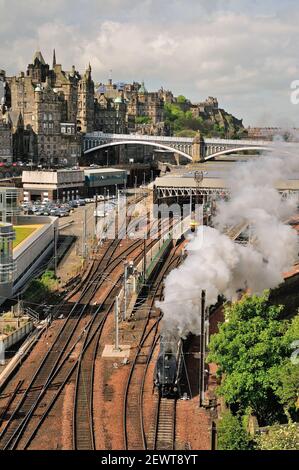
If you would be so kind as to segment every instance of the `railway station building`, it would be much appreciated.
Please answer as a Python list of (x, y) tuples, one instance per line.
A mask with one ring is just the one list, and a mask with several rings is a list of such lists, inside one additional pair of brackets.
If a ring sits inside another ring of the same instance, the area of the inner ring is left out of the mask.
[(44, 201), (61, 200), (63, 202), (76, 199), (83, 196), (85, 192), (85, 178), (83, 170), (70, 170), (65, 169), (61, 170), (56, 170), (52, 171), (48, 170), (42, 171), (24, 171), (22, 175), (22, 180), (24, 200), (26, 202), (39, 200)]
[(17, 188), (9, 188), (0, 187), (0, 305), (8, 299), (14, 297), (19, 290), (39, 271), (41, 266), (47, 259), (51, 257), (54, 249), (55, 236), (58, 232), (58, 218), (54, 217), (38, 216), (26, 216), (20, 215), (20, 209), (18, 204), (19, 196)]

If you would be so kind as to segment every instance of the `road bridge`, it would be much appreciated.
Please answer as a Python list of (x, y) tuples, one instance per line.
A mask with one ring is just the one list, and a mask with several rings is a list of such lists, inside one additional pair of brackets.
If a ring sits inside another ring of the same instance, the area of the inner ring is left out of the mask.
[[(243, 139), (240, 140), (228, 139), (206, 138), (205, 140), (199, 132), (194, 138), (186, 137), (154, 136), (134, 134), (111, 134), (100, 132), (94, 132), (85, 135), (84, 140), (84, 154), (87, 155), (95, 151), (123, 145), (143, 145), (171, 151), (192, 162), (202, 162), (224, 155), (231, 153), (238, 153), (246, 150), (265, 151), (269, 151), (273, 150), (275, 143), (267, 141)], [(285, 148), (293, 144), (284, 143)]]

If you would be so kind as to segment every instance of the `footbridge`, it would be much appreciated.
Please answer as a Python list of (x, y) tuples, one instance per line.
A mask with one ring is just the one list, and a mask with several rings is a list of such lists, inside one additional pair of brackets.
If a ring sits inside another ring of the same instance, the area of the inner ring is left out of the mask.
[(193, 162), (206, 161), (222, 155), (248, 150), (263, 151), (271, 151), (274, 147), (274, 143), (267, 141), (257, 141), (244, 139), (240, 140), (208, 138), (204, 139), (199, 132), (194, 138), (182, 137), (153, 136), (134, 134), (111, 134), (99, 132), (95, 132), (84, 135), (84, 154), (86, 155), (95, 151), (115, 146), (126, 145), (142, 145), (155, 147), (169, 151), (173, 151), (177, 154)]

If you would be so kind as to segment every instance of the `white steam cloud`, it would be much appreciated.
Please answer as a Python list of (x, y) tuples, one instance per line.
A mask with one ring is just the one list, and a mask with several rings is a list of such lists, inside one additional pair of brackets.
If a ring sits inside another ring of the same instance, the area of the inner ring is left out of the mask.
[[(296, 211), (297, 201), (293, 198), (283, 199), (275, 187), (279, 181), (290, 179), (299, 168), (299, 154), (282, 154), (279, 144), (275, 153), (255, 158), (248, 162), (238, 164), (230, 175), (228, 182), (231, 194), (229, 202), (222, 201), (218, 204), (217, 215), (214, 219), (214, 228), (204, 226), (199, 228), (196, 235), (187, 246), (188, 256), (181, 266), (171, 272), (165, 280), (164, 300), (156, 304), (162, 309), (164, 315), (162, 324), (164, 330), (184, 336), (190, 332), (196, 334), (200, 333), (200, 301), (202, 289), (206, 291), (206, 306), (216, 304), (219, 295), (223, 295), (228, 299), (235, 299), (239, 289), (249, 289), (251, 293), (261, 294), (264, 289), (277, 287), (283, 280), (283, 272), (291, 268), (298, 254), (298, 241), (297, 232), (285, 223)], [(245, 246), (236, 243), (220, 231), (226, 227), (234, 226), (243, 222), (248, 222), (250, 229), (250, 237), (255, 243)]]

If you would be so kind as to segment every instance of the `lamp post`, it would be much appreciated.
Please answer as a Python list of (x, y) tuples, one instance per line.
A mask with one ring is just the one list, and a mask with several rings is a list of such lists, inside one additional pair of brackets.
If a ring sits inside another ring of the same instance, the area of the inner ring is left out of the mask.
[(205, 396), (205, 379), (204, 381), (205, 373), (205, 308), (206, 292), (202, 289), (200, 304), (200, 321), (201, 325), (200, 330), (200, 357), (199, 380), (199, 406), (203, 408)]
[(126, 321), (127, 311), (127, 286), (128, 264), (127, 260), (124, 260), (124, 306), (123, 317), (123, 321)]
[(137, 193), (137, 174), (135, 177), (135, 182), (134, 186), (135, 190), (135, 199), (136, 201)]
[(199, 202), (199, 189), (201, 182), (202, 184), (203, 178), (204, 176), (202, 171), (195, 171), (194, 175), (194, 179), (196, 184), (196, 191), (195, 208), (195, 218), (196, 216), (196, 212), (198, 208)]

